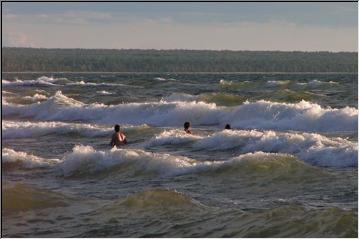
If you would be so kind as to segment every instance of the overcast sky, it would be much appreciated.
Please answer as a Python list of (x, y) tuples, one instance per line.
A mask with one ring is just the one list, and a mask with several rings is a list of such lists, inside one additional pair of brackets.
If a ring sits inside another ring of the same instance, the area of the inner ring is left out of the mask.
[(291, 51), (295, 50), (308, 51), (357, 51), (357, 3), (346, 2), (342, 3), (300, 3), (138, 3), (71, 3), (11, 2), (2, 2), (3, 13), (2, 17), (3, 29), (3, 46), (26, 47), (62, 48), (101, 48), (184, 49), (275, 50)]

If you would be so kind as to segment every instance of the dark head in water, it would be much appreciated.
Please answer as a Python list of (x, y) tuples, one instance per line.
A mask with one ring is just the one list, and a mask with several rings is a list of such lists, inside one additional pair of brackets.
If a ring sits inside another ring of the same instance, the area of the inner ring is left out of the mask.
[(225, 127), (225, 129), (231, 129), (231, 128), (230, 124), (226, 124)]
[(184, 125), (184, 131), (187, 133), (191, 134), (192, 133), (189, 128), (190, 128), (190, 122), (185, 122)]
[(120, 131), (120, 127), (117, 123), (114, 127), (115, 132), (119, 132)]

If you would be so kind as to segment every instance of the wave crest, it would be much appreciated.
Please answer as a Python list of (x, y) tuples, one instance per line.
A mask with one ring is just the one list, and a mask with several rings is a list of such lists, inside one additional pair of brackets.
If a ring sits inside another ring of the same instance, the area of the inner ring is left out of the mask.
[(115, 105), (93, 104), (86, 104), (65, 96), (59, 90), (54, 96), (43, 102), (27, 105), (20, 105), (4, 103), (3, 108), (3, 112), (4, 116), (15, 115), (26, 117), (32, 117), (39, 120), (76, 121), (88, 121), (98, 123), (112, 124), (116, 123), (125, 124), (141, 124), (145, 123), (157, 126), (180, 126), (186, 121), (190, 121), (194, 125), (224, 125), (229, 122), (234, 128), (248, 128), (284, 130), (315, 131), (323, 132), (344, 131), (357, 131), (358, 111), (356, 108), (346, 107), (341, 109), (329, 108), (323, 108), (317, 104), (304, 101), (292, 104), (266, 101), (262, 100), (254, 102), (246, 102), (240, 105), (233, 107), (220, 107), (212, 103), (198, 102), (194, 101), (190, 102), (169, 102), (165, 101), (144, 103), (131, 103)]

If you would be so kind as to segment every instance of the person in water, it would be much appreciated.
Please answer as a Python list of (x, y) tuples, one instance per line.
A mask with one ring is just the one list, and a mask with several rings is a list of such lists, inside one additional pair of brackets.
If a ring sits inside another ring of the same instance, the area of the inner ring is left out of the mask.
[(226, 124), (225, 127), (225, 129), (231, 129), (231, 128), (230, 124)]
[(126, 137), (124, 133), (120, 132), (120, 127), (117, 123), (114, 128), (115, 131), (112, 136), (111, 143), (110, 142), (111, 147), (118, 146), (116, 147), (123, 145), (127, 143)]
[(184, 125), (184, 131), (189, 134), (193, 134), (192, 133), (190, 129), (190, 122), (185, 122)]

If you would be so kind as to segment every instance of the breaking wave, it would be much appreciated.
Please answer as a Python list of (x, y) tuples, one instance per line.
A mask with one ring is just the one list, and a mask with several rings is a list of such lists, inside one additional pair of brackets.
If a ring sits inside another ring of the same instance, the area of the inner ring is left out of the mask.
[(319, 134), (309, 133), (284, 133), (271, 131), (243, 130), (226, 130), (207, 136), (190, 135), (178, 130), (171, 130), (165, 131), (149, 140), (146, 144), (147, 147), (164, 145), (183, 144), (192, 143), (192, 147), (196, 149), (205, 149), (209, 151), (222, 150), (226, 150), (235, 148), (239, 148), (243, 153), (258, 151), (289, 154), (293, 155), (310, 164), (318, 166), (331, 167), (356, 167), (358, 163), (357, 159), (358, 153), (358, 144), (339, 137), (335, 138), (328, 138)]
[(96, 93), (103, 95), (110, 95), (114, 94), (114, 93), (103, 90), (101, 91), (97, 91)]
[(8, 170), (15, 169), (25, 169), (42, 168), (49, 167), (49, 166), (57, 163), (59, 159), (46, 159), (29, 154), (24, 152), (12, 150), (14, 149), (5, 148), (3, 149), (2, 150), (2, 161), (4, 169)]
[(140, 86), (135, 86), (118, 83), (110, 83), (104, 82), (98, 83), (94, 82), (76, 81), (71, 81), (66, 78), (58, 78), (42, 76), (34, 80), (21, 80), (17, 79), (13, 81), (6, 80), (2, 79), (2, 85), (5, 86), (64, 86), (68, 85), (70, 86), (74, 85), (85, 86), (123, 86), (130, 87), (143, 88)]
[(58, 85), (54, 83), (61, 81), (65, 82), (68, 81), (66, 78), (56, 78), (43, 76), (41, 77), (40, 77), (35, 80), (21, 80), (17, 79), (14, 81), (2, 80), (2, 85), (7, 86), (30, 86), (34, 85), (49, 86), (54, 86)]
[(59, 92), (45, 101), (28, 105), (20, 105), (7, 103), (3, 103), (3, 116), (17, 115), (23, 117), (31, 117), (38, 120), (73, 121), (85, 121), (97, 123), (112, 124), (116, 123), (127, 124), (141, 124), (145, 123), (157, 126), (180, 126), (186, 121), (190, 121), (194, 125), (218, 125), (222, 127), (226, 122), (236, 128), (255, 129), (293, 130), (306, 131), (330, 132), (339, 131), (357, 131), (358, 113), (357, 108), (347, 107), (339, 109), (333, 108), (323, 108), (318, 104), (305, 101), (292, 104), (288, 103), (280, 103), (262, 100), (254, 102), (247, 101), (240, 105), (232, 107), (222, 107), (212, 103), (207, 103), (200, 101), (182, 102), (184, 101), (171, 102), (165, 101), (141, 103), (131, 103), (115, 105), (95, 104), (86, 104), (68, 97)]
[[(51, 134), (75, 134), (86, 137), (96, 137), (111, 136), (113, 131), (113, 127), (96, 125), (94, 124), (70, 123), (58, 122), (31, 122), (27, 121), (23, 122), (13, 121), (2, 121), (2, 137), (5, 139), (11, 139), (32, 137), (36, 137), (45, 136)], [(126, 131), (134, 129), (147, 128), (149, 127), (146, 125), (141, 125), (137, 126), (126, 125), (120, 127)]]
[(24, 99), (26, 100), (35, 101), (44, 100), (48, 99), (48, 97), (44, 95), (36, 93), (37, 94), (35, 94), (32, 96), (25, 96)]
[(243, 154), (225, 161), (200, 161), (182, 156), (176, 156), (168, 154), (152, 153), (137, 149), (118, 149), (114, 148), (108, 151), (99, 151), (94, 149), (90, 146), (75, 146), (72, 152), (66, 155), (58, 166), (61, 174), (66, 177), (73, 176), (85, 176), (100, 172), (118, 169), (122, 167), (126, 168), (127, 173), (132, 172), (135, 174), (143, 173), (150, 174), (157, 174), (161, 176), (172, 176), (195, 173), (208, 173), (229, 170), (238, 169), (245, 165), (251, 166), (260, 164), (259, 170), (263, 172), (264, 166), (275, 165), (280, 169), (286, 166), (300, 166), (303, 168), (310, 168), (290, 155), (286, 154), (270, 153), (258, 152)]
[(308, 82), (298, 82), (297, 85), (306, 85), (313, 86), (322, 85), (326, 85), (331, 84), (329, 85), (335, 84), (339, 84), (338, 82), (332, 81), (320, 81), (315, 79), (313, 80), (312, 80)]
[(279, 80), (275, 81), (275, 80), (270, 81), (271, 80), (267, 81), (267, 85), (273, 86), (286, 85), (290, 83), (290, 80)]

